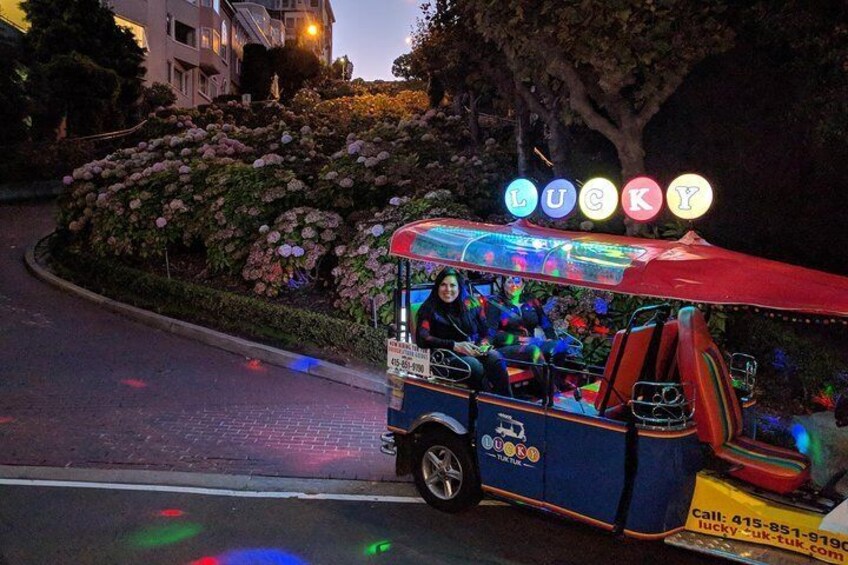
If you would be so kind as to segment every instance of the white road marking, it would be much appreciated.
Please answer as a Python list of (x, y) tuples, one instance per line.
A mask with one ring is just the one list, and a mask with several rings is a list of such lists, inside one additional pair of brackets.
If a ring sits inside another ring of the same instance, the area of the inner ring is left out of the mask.
[[(403, 503), (423, 504), (424, 500), (417, 497), (371, 495), (363, 494), (342, 494), (291, 492), (259, 491), (220, 489), (180, 486), (136, 484), (72, 481), (0, 478), (0, 485), (17, 486), (30, 486), (132, 491), (174, 493), (247, 498), (283, 499), (322, 500), (358, 502)], [(502, 505), (503, 503), (487, 500), (480, 504), (485, 505)]]

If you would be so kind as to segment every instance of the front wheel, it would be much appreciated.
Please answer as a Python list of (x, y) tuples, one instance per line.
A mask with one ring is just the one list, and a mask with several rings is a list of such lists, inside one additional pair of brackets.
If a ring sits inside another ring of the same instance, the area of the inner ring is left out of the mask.
[(440, 510), (452, 513), (463, 511), (477, 504), (481, 498), (481, 490), (473, 458), (468, 444), (461, 437), (447, 431), (439, 430), (424, 434), (416, 443), (413, 471), (416, 486), (420, 495), (430, 505)]

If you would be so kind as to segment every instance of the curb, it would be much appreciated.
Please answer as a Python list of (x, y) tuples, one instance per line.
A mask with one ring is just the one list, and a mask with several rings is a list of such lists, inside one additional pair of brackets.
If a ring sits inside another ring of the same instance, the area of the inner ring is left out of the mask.
[(394, 482), (355, 480), (292, 478), (248, 475), (228, 475), (201, 473), (166, 471), (78, 468), (0, 465), (0, 478), (39, 481), (60, 481), (94, 483), (111, 483), (123, 485), (138, 485), (171, 486), (258, 492), (296, 492), (308, 494), (337, 494), (418, 497), (414, 487), (410, 482)]
[(65, 187), (61, 181), (35, 181), (37, 182), (27, 183), (0, 184), (0, 203), (13, 203), (30, 200), (55, 198), (60, 195), (65, 191)]
[(226, 351), (306, 374), (382, 395), (386, 394), (386, 383), (382, 376), (362, 372), (315, 358), (290, 352), (230, 335), (198, 325), (168, 317), (114, 300), (81, 287), (59, 277), (40, 265), (35, 256), (36, 243), (27, 248), (24, 258), (28, 270), (37, 278), (68, 293), (90, 301), (105, 309), (158, 329), (195, 340)]

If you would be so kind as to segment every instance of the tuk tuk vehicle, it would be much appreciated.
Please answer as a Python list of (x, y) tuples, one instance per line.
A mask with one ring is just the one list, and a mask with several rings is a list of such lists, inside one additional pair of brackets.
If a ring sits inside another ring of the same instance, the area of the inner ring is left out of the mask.
[[(756, 374), (756, 359), (735, 354), (728, 363), (711, 336), (701, 310), (691, 306), (674, 313), (666, 303), (634, 311), (627, 327), (615, 333), (605, 366), (552, 367), (509, 363), (510, 384), (515, 392), (533, 379), (532, 370), (545, 370), (547, 389), (533, 394), (500, 395), (465, 387), (461, 360), (450, 350), (421, 350), (414, 345), (415, 315), (428, 290), (412, 284), (410, 261), (422, 261), (476, 272), (700, 304), (747, 305), (772, 310), (788, 310), (821, 316), (848, 317), (848, 278), (722, 250), (691, 232), (676, 242), (543, 228), (522, 220), (503, 226), (452, 219), (431, 219), (410, 223), (393, 233), (389, 253), (398, 258), (395, 337), (389, 341), (388, 430), (382, 437), (382, 451), (396, 457), (397, 475), (413, 474), (420, 496), (437, 509), (453, 513), (474, 506), (484, 494), (578, 520), (617, 534), (648, 540), (662, 539), (679, 546), (753, 563), (815, 559), (836, 564), (848, 561), (848, 501), (833, 488), (816, 489), (810, 482), (811, 461), (800, 453), (751, 439), (743, 435), (742, 412), (750, 403)], [(550, 384), (552, 371), (568, 371), (585, 383), (557, 395)], [(490, 281), (471, 289), (482, 295), (492, 291)], [(733, 383), (745, 390), (738, 396)]]

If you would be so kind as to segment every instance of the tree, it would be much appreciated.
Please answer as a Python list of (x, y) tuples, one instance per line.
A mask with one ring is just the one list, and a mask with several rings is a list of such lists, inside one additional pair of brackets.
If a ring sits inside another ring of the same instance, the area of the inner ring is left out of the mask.
[(54, 97), (50, 100), (53, 105), (52, 111), (59, 116), (67, 116), (67, 130), (78, 135), (89, 135), (103, 131), (106, 126), (111, 126), (109, 119), (120, 95), (120, 78), (116, 72), (96, 64), (89, 58), (75, 52), (69, 55), (60, 55), (55, 57), (48, 63), (42, 66), (43, 78), (53, 91), (61, 93), (61, 97)]
[(268, 57), (272, 71), (278, 75), (281, 97), (282, 101), (290, 101), (298, 90), (303, 87), (306, 81), (318, 77), (321, 71), (321, 62), (312, 51), (292, 45), (272, 48), (268, 52)]
[(330, 67), (331, 77), (338, 80), (349, 81), (352, 79), (354, 65), (347, 55), (344, 55), (334, 61)]
[(538, 61), (545, 73), (563, 85), (563, 101), (590, 128), (599, 132), (612, 142), (617, 151), (624, 178), (644, 173), (643, 131), (646, 125), (670, 96), (675, 92), (694, 66), (707, 57), (731, 47), (734, 33), (724, 18), (725, 8), (723, 1), (670, 0), (663, 2), (648, 0), (548, 0), (535, 2), (532, 11), (524, 0), (467, 0), (466, 5), (473, 11), (478, 28), (484, 37), (496, 43), (512, 61)]
[(23, 83), (22, 70), (20, 64), (20, 50), (17, 45), (0, 41), (0, 121), (3, 125), (0, 129), (0, 147), (15, 145), (26, 139), (28, 132), (24, 121), (27, 115), (27, 100)]
[(264, 46), (260, 44), (251, 43), (244, 46), (244, 55), (240, 87), (242, 92), (250, 94), (253, 100), (266, 100), (269, 95), (273, 72), (268, 51)]
[(144, 88), (142, 94), (142, 109), (147, 114), (155, 111), (159, 108), (168, 108), (176, 103), (177, 97), (173, 89), (167, 84), (156, 82), (149, 87)]
[[(24, 38), (25, 58), (31, 68), (33, 83), (38, 88), (39, 108), (39, 119), (44, 130), (50, 130), (61, 118), (54, 109), (62, 105), (63, 91), (53, 85), (47, 76), (48, 67), (54, 59), (61, 56), (67, 58), (52, 67), (51, 73), (67, 71), (70, 64), (83, 65), (87, 79), (80, 76), (72, 86), (73, 76), (62, 75), (64, 86), (80, 92), (87, 86), (83, 81), (95, 76), (107, 76), (111, 71), (117, 79), (117, 95), (110, 106), (102, 108), (102, 123), (112, 126), (120, 126), (137, 118), (144, 71), (144, 52), (137, 44), (131, 32), (116, 25), (113, 10), (98, 0), (75, 0), (64, 2), (49, 0), (26, 0), (21, 4), (31, 28)], [(69, 120), (76, 124), (82, 124), (80, 120), (69, 116)], [(88, 84), (93, 88), (99, 89), (99, 85)], [(70, 59), (75, 53), (81, 57)]]

